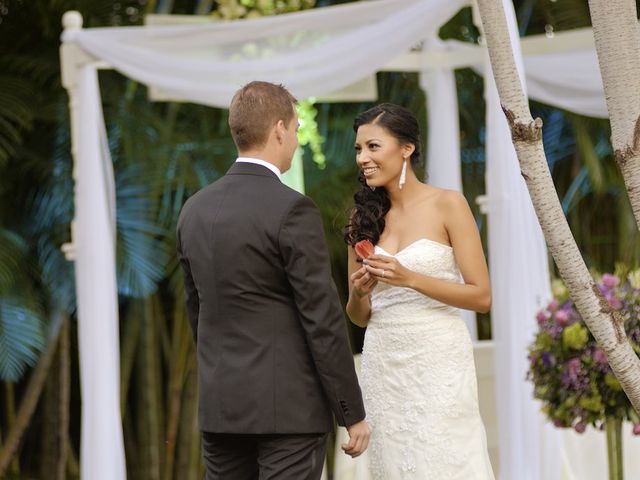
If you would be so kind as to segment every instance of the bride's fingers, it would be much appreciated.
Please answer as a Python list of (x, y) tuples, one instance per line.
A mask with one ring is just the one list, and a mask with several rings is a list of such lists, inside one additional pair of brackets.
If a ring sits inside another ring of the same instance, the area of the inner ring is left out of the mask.
[(368, 260), (367, 260), (365, 267), (369, 267), (368, 266), (380, 269), (391, 269), (395, 262), (391, 261)]
[(386, 269), (382, 267), (377, 267), (367, 266), (367, 271), (368, 269), (369, 273), (376, 277), (376, 280), (384, 279), (385, 278), (389, 278), (390, 270)]
[(394, 257), (383, 255), (375, 254), (370, 256), (369, 256), (366, 261), (372, 261), (370, 260), (376, 261), (380, 261), (385, 262), (394, 260)]

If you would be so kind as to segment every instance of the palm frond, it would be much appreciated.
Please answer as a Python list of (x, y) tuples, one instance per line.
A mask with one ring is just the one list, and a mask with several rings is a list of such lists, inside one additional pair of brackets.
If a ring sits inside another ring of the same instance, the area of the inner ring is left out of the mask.
[(0, 128), (0, 162), (0, 166), (6, 163), (11, 156), (15, 154), (23, 138), (23, 131), (31, 129), (37, 107), (37, 90), (29, 82), (16, 76), (0, 75)]
[(66, 259), (59, 246), (48, 238), (44, 238), (39, 243), (37, 251), (39, 267), (40, 267), (40, 279), (46, 291), (46, 296), (53, 309), (59, 311), (66, 311), (72, 314), (75, 309), (76, 304), (75, 291), (75, 278), (74, 263)]
[(60, 71), (59, 63), (56, 59), (36, 53), (29, 54), (17, 53), (4, 55), (0, 61), (3, 70), (21, 78), (27, 78), (39, 86), (43, 86), (53, 80), (57, 81)]
[(157, 287), (157, 283), (163, 278), (166, 266), (172, 253), (165, 240), (169, 233), (157, 223), (157, 208), (150, 193), (150, 187), (154, 182), (149, 180), (149, 174), (139, 165), (132, 164), (116, 172), (116, 193), (118, 244), (117, 255), (118, 287), (121, 294), (141, 298), (153, 293)]
[(28, 248), (26, 241), (17, 234), (9, 230), (0, 228), (0, 294), (6, 292), (14, 287), (18, 281), (17, 276), (21, 274), (21, 260)]
[(43, 320), (40, 313), (24, 305), (20, 299), (13, 297), (0, 297), (0, 379), (7, 382), (17, 382), (22, 376), (26, 368), (35, 364), (38, 357), (38, 352), (42, 351), (45, 345), (43, 329)]
[(556, 164), (560, 161), (569, 156), (574, 154), (576, 150), (576, 140), (573, 131), (565, 113), (555, 108), (535, 102), (530, 102), (533, 117), (540, 117), (543, 121), (544, 126), (543, 131), (543, 143), (545, 154), (549, 168), (553, 172)]
[(563, 211), (567, 214), (573, 210), (579, 203), (581, 199), (591, 192), (588, 171), (585, 165), (583, 166), (573, 180), (563, 198), (561, 203)]
[(571, 116), (571, 122), (575, 131), (576, 142), (581, 159), (586, 167), (587, 171), (589, 175), (590, 183), (595, 193), (603, 193), (606, 187), (605, 180), (604, 166), (592, 140), (592, 133), (583, 117), (575, 116)]

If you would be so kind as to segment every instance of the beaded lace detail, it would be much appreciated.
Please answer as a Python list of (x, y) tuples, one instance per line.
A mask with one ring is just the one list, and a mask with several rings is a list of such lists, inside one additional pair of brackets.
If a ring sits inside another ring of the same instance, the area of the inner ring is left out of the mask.
[[(371, 470), (375, 480), (413, 479), (454, 480), (493, 480), (487, 453), (485, 432), (479, 415), (472, 343), (457, 309), (439, 302), (410, 289), (392, 286), (379, 282), (372, 294), (372, 313), (367, 329), (363, 351), (361, 377), (368, 419), (373, 431), (370, 448)], [(418, 273), (457, 283), (460, 277), (451, 246), (421, 238), (394, 255), (402, 265)], [(390, 255), (382, 249), (376, 247), (377, 254)]]

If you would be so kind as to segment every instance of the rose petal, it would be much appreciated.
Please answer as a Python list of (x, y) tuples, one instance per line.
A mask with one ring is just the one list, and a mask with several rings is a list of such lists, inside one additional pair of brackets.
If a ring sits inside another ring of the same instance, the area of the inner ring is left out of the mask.
[(361, 240), (355, 244), (354, 248), (357, 255), (364, 260), (368, 258), (374, 254), (374, 247), (372, 243), (368, 240)]

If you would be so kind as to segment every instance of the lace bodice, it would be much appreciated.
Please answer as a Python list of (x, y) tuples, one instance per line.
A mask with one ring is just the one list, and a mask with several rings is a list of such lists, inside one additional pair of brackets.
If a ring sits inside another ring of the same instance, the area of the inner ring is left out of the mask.
[[(460, 282), (460, 274), (455, 259), (452, 247), (426, 238), (422, 238), (412, 243), (394, 255), (402, 265), (411, 270), (421, 274), (447, 281)], [(457, 314), (457, 309), (439, 302), (409, 288), (391, 286), (380, 281), (371, 295), (373, 321), (376, 322), (376, 313), (384, 310), (387, 314), (392, 313), (397, 314), (399, 321), (408, 321), (409, 319), (402, 315), (409, 304), (412, 312), (420, 309), (437, 311), (443, 314)], [(376, 253), (383, 255), (393, 256), (380, 247), (376, 246)]]

